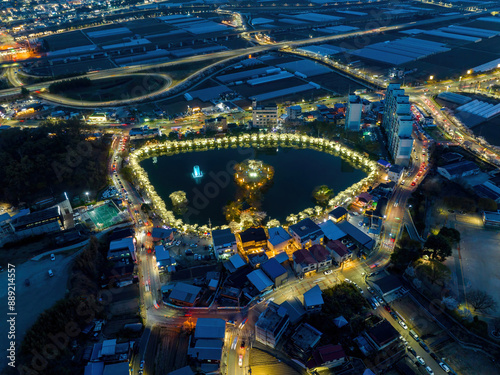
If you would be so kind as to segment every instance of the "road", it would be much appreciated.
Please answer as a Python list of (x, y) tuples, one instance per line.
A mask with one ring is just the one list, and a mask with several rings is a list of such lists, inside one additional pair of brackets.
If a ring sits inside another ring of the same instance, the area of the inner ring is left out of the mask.
[[(86, 74), (91, 80), (125, 76), (148, 69), (171, 67), (175, 67), (175, 65), (216, 58), (220, 60), (215, 64), (218, 64), (225, 59), (246, 55), (256, 54), (261, 52), (280, 49), (284, 47), (292, 48), (296, 48), (301, 46), (360, 36), (364, 37), (369, 34), (403, 29), (409, 27), (416, 27), (428, 24), (458, 19), (468, 17), (468, 13), (412, 22), (406, 22), (402, 24), (384, 27), (378, 27), (368, 30), (364, 30), (338, 35), (325, 36), (289, 42), (290, 41), (281, 42), (269, 45), (259, 45), (248, 48), (220, 52), (206, 55), (192, 56), (174, 61), (164, 63), (122, 67)], [(155, 98), (164, 95), (167, 91), (172, 89), (173, 87), (163, 88), (155, 92), (129, 99), (104, 102), (92, 102), (76, 101), (61, 97), (57, 97), (41, 93), (42, 94), (36, 94), (50, 102), (80, 108), (110, 107), (131, 104)], [(31, 91), (39, 91), (43, 89), (47, 89), (51, 83), (63, 81), (61, 80), (56, 80), (24, 86)], [(19, 93), (19, 88), (0, 90), (0, 98), (13, 95)], [(480, 13), (475, 13), (476, 16), (489, 13), (485, 11)], [(194, 75), (179, 83), (180, 84), (188, 80), (192, 79)], [(14, 85), (17, 80), (13, 80)]]

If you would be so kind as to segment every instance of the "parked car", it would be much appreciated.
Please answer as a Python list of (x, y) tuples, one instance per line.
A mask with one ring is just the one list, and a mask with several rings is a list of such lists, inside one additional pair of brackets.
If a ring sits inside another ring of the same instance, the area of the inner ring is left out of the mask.
[(245, 341), (242, 341), (241, 344), (240, 348), (243, 349), (245, 348)]
[(394, 312), (390, 312), (390, 315), (394, 318), (392, 319), (399, 320), (398, 316)]
[(333, 271), (331, 270), (326, 270), (325, 272), (324, 270), (324, 275), (328, 275), (332, 274)]
[(52, 270), (50, 269), (49, 268), (48, 273), (49, 277), (53, 277), (54, 275)]
[(439, 365), (445, 372), (450, 373), (451, 371), (451, 370), (445, 363), (441, 362), (440, 361)]
[(384, 305), (384, 308), (389, 312), (391, 312), (391, 309), (389, 305)]
[(52, 253), (50, 256), (51, 261), (55, 261), (55, 254)]
[(430, 350), (428, 346), (422, 341), (420, 341), (419, 344), (427, 353), (430, 353)]
[(140, 369), (143, 369), (144, 367), (145, 362), (143, 359), (140, 363)]
[(423, 358), (419, 356), (416, 357), (416, 358), (419, 363), (424, 366), (426, 365), (426, 364)]
[(430, 352), (430, 356), (437, 362), (440, 362), (440, 360), (438, 356), (433, 352), (431, 354)]
[(243, 365), (243, 355), (241, 354), (239, 355), (239, 359), (238, 363), (241, 368)]
[(434, 375), (434, 373), (432, 369), (428, 366), (425, 367), (425, 368), (428, 374), (430, 375)]
[(399, 322), (400, 326), (401, 325), (403, 329), (407, 330), (408, 328), (406, 324), (401, 319)]
[(412, 353), (416, 358), (417, 354), (415, 350), (410, 346), (407, 347), (408, 352)]

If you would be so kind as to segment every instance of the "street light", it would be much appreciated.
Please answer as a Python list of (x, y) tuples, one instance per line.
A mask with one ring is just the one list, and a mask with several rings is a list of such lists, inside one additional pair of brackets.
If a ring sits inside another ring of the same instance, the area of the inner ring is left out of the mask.
[(435, 79), (434, 78), (434, 76), (432, 75), (428, 78), (431, 80)]
[(87, 203), (89, 203), (89, 192), (84, 193), (86, 194), (87, 198)]

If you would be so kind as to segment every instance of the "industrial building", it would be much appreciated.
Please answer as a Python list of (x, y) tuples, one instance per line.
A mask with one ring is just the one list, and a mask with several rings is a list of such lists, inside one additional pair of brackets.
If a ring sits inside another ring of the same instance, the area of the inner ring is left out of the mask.
[(410, 107), (409, 96), (404, 94), (404, 90), (400, 88), (400, 84), (389, 84), (386, 91), (385, 100), (384, 116), (382, 125), (386, 132), (388, 140), (388, 148), (396, 164), (403, 166), (409, 165), (413, 142), (412, 134), (413, 128), (413, 121)]

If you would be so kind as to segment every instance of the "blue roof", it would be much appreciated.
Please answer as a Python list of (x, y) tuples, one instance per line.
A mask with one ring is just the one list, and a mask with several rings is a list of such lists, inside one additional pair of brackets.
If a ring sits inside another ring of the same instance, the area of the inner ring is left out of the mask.
[(304, 293), (304, 304), (306, 307), (309, 306), (316, 306), (324, 304), (324, 301), (322, 297), (322, 293), (320, 288), (318, 284), (308, 291)]
[(261, 265), (261, 269), (273, 280), (282, 275), (286, 273), (287, 273), (286, 269), (281, 265), (279, 261), (274, 258), (272, 258), (262, 264)]
[(381, 159), (377, 161), (378, 164), (386, 168), (390, 167), (391, 166), (391, 162), (390, 164), (389, 162), (382, 159)]
[(259, 292), (261, 292), (270, 287), (274, 285), (274, 284), (264, 273), (261, 269), (257, 269), (247, 275), (248, 280), (254, 285)]
[(291, 238), (290, 234), (283, 228), (281, 227), (273, 227), (275, 228), (270, 228), (268, 231), (269, 238), (268, 239), (269, 243), (270, 243), (274, 246), (290, 240)]
[(289, 260), (289, 256), (286, 252), (282, 252), (278, 254), (273, 257), (281, 264)]

